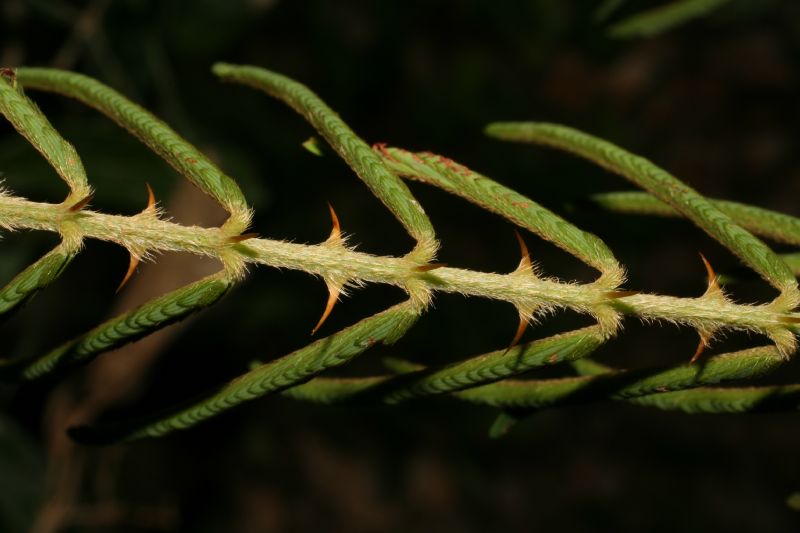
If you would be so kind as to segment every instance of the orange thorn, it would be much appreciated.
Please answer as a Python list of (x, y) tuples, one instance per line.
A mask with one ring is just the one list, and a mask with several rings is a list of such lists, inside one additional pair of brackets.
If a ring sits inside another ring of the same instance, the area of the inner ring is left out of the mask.
[(717, 282), (717, 276), (710, 263), (702, 253), (699, 253), (700, 257), (703, 262), (707, 272), (708, 283), (708, 287), (706, 292), (717, 290), (719, 290), (719, 286)]
[(74, 204), (69, 208), (69, 212), (78, 212), (84, 207), (93, 199), (94, 193), (90, 193), (85, 197)]
[(640, 293), (640, 291), (628, 290), (616, 290), (610, 291), (605, 293), (605, 296), (612, 299), (616, 299), (623, 298), (636, 295)]
[(517, 270), (526, 269), (530, 269), (532, 266), (528, 249), (522, 237), (519, 232), (515, 229), (514, 231), (517, 238), (519, 244), (522, 257)]
[(313, 329), (311, 333), (312, 337), (327, 319), (331, 313), (334, 306), (338, 300), (338, 296), (340, 292), (339, 288), (328, 283), (329, 297), (326, 306), (321, 317), (316, 325)]
[(340, 223), (337, 215), (331, 203), (328, 201), (328, 205), (333, 225), (331, 233), (328, 240), (337, 240), (341, 238)]
[(258, 237), (258, 233), (247, 233), (228, 237), (228, 242), (233, 243), (237, 243), (254, 238)]
[(147, 206), (144, 211), (151, 211), (155, 210), (155, 204), (156, 204), (154, 192), (148, 182), (144, 182), (148, 191), (148, 199)]
[(115, 294), (119, 292), (127, 283), (135, 272), (135, 270), (139, 263), (139, 259), (138, 259), (132, 254), (130, 254), (130, 258), (129, 265), (128, 269), (122, 281), (116, 289)]
[(714, 279), (716, 276), (712, 266), (703, 254), (699, 252), (699, 255), (704, 264), (705, 268), (706, 268), (707, 274), (709, 280)]
[[(127, 271), (123, 279), (115, 291), (115, 294), (119, 292), (127, 283), (135, 272), (140, 260), (131, 253), (130, 255), (129, 266)], [(156, 202), (154, 193), (148, 182), (144, 182), (148, 191), (148, 199), (147, 206), (142, 212), (154, 211)]]
[(528, 321), (524, 315), (520, 312), (519, 314), (520, 318), (520, 323), (512, 340), (510, 344), (504, 353), (505, 354), (517, 345), (528, 326)]
[(709, 334), (699, 333), (700, 337), (700, 340), (696, 350), (690, 361), (690, 365), (695, 363), (703, 353), (705, 349), (708, 345), (709, 339)]
[(440, 268), (447, 266), (447, 263), (428, 263), (430, 264), (421, 265), (414, 268), (417, 272), (425, 272)]

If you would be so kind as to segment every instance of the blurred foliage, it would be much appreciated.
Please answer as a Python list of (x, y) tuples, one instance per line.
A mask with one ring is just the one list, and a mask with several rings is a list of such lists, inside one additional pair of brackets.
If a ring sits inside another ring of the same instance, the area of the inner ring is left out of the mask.
[[(579, 127), (646, 155), (709, 196), (742, 201), (798, 215), (800, 110), (796, 104), (800, 58), (800, 3), (739, 0), (652, 40), (609, 40), (608, 25), (665, 2), (627, 1), (604, 22), (595, 20), (595, 2), (538, 0), (489, 3), (476, 0), (409, 2), (246, 0), (130, 0), (86, 2), (6, 0), (0, 4), (0, 64), (62, 66), (96, 77), (138, 100), (217, 160), (239, 183), (258, 213), (254, 230), (269, 237), (319, 243), (329, 233), (327, 199), (361, 250), (382, 254), (403, 254), (409, 241), (384, 208), (335, 156), (315, 157), (301, 147), (312, 130), (292, 112), (257, 92), (216, 82), (208, 70), (215, 60), (262, 65), (301, 80), (316, 91), (366, 140), (448, 155), (559, 212), (604, 239), (629, 269), (630, 287), (684, 296), (703, 293), (703, 269), (695, 252), (702, 250), (722, 273), (736, 271), (737, 261), (685, 222), (599, 215), (583, 202), (589, 194), (622, 188), (622, 180), (564, 155), (484, 139), (483, 125), (495, 120), (550, 120)], [(485, 438), (493, 414), (444, 400), (392, 409), (321, 408), (272, 397), (165, 441), (136, 444), (109, 461), (106, 450), (82, 450), (82, 468), (88, 477), (112, 476), (113, 491), (88, 481), (75, 488), (63, 531), (243, 531), (327, 529), (333, 531), (634, 530), (665, 531), (795, 531), (796, 519), (784, 501), (800, 484), (795, 416), (694, 418), (615, 405), (544, 412), (501, 441)], [(326, 298), (322, 283), (302, 274), (258, 269), (243, 286), (168, 342), (138, 395), (137, 412), (187, 397), (240, 372), (253, 357), (275, 358), (305, 344)], [(174, 171), (110, 122), (74, 102), (39, 93), (32, 94), (59, 131), (78, 148), (97, 193), (93, 205), (104, 211), (131, 214), (143, 209), (147, 180), (167, 206), (180, 187)], [(91, 242), (60, 280), (3, 327), (7, 355), (40, 353), (109, 315), (127, 262), (125, 251)], [(372, 373), (382, 355), (398, 355), (431, 365), (459, 359), (504, 345), (515, 328), (516, 312), (511, 306), (441, 294), (434, 307), (400, 344), (363, 358), (348, 372)], [(411, 184), (443, 240), (440, 261), (476, 269), (510, 272), (518, 262), (515, 239), (508, 223), (441, 192)], [(0, 482), (12, 479), (14, 468), (32, 465), (15, 492), (0, 487), (0, 509), (26, 509), (14, 500), (42, 471), (33, 454), (64, 428), (48, 426), (49, 387), (32, 385), (0, 395), (4, 411), (38, 443), (22, 445), (26, 460), (0, 455)], [(627, 321), (625, 334), (598, 352), (603, 363), (630, 366), (677, 363), (690, 357), (697, 339), (691, 331)], [(0, 171), (7, 187), (32, 199), (59, 201), (66, 190), (39, 155), (5, 124), (0, 124)], [(324, 328), (335, 331), (400, 299), (399, 290), (370, 286), (342, 302)], [(5, 235), (0, 243), (0, 281), (5, 281), (55, 243), (50, 235)], [(590, 271), (545, 242), (530, 240), (529, 247), (548, 275), (589, 280)], [(565, 313), (528, 331), (529, 340), (584, 324), (586, 319)], [(772, 294), (759, 281), (746, 280), (734, 289), (738, 300), (762, 300)], [(179, 391), (167, 386), (190, 360), (198, 370)], [(732, 350), (749, 341), (733, 335), (717, 347)], [(78, 300), (82, 311), (63, 316), (60, 303)], [(112, 500), (124, 510), (104, 515), (99, 505)], [(78, 372), (71, 387), (81, 395), (85, 372)], [(112, 417), (135, 414), (123, 404)], [(794, 362), (786, 370), (787, 381), (798, 375)]]
[(3, 496), (0, 500), (0, 531), (23, 531), (31, 524), (42, 499), (44, 486), (45, 459), (38, 445), (12, 420), (5, 416), (0, 416), (0, 475), (0, 492)]

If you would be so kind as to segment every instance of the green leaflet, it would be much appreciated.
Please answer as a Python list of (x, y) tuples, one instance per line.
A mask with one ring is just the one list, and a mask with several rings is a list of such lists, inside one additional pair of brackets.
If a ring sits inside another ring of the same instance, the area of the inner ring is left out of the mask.
[(796, 253), (782, 254), (780, 256), (783, 261), (787, 264), (796, 276), (800, 276), (800, 253)]
[(80, 363), (86, 363), (100, 354), (134, 341), (168, 325), (183, 319), (195, 312), (211, 305), (221, 298), (230, 288), (233, 282), (220, 275), (213, 275), (149, 301), (133, 310), (122, 314), (100, 325), (83, 335), (65, 343), (40, 357), (18, 360), (13, 359), (0, 362), (0, 380), (30, 381)]
[(89, 195), (91, 191), (81, 160), (73, 146), (62, 138), (34, 103), (23, 94), (22, 90), (4, 76), (0, 75), (0, 111), (21, 135), (31, 143), (45, 158), (69, 186), (71, 194), (71, 201), (76, 202)]
[(688, 218), (731, 251), (784, 295), (788, 310), (796, 306), (800, 296), (794, 275), (785, 263), (766, 245), (736, 223), (697, 192), (645, 158), (637, 156), (611, 143), (571, 128), (554, 124), (532, 123), (492, 123), (486, 128), (487, 135), (510, 141), (539, 143), (574, 153), (626, 178), (654, 195)]
[[(786, 362), (774, 346), (764, 346), (718, 355), (694, 364), (687, 364), (654, 373), (648, 372), (641, 376), (635, 371), (628, 372), (637, 378), (630, 381), (623, 376), (622, 385), (613, 394), (614, 399), (626, 399), (659, 392), (663, 392), (744, 379), (752, 379), (766, 375)], [(606, 374), (610, 379), (612, 375)]]
[(325, 399), (327, 404), (339, 400), (358, 398), (365, 400), (373, 400), (393, 404), (420, 397), (457, 391), (500, 380), (523, 373), (535, 368), (581, 358), (596, 350), (603, 343), (604, 338), (598, 326), (592, 326), (539, 340), (507, 350), (494, 351), (440, 368), (413, 370), (413, 366), (395, 364), (395, 367), (410, 371), (401, 375), (383, 378), (369, 378), (365, 380), (329, 380), (318, 378), (287, 391), (289, 396), (319, 401)]
[(423, 365), (404, 359), (396, 357), (386, 357), (382, 359), (383, 366), (388, 370), (396, 374), (405, 374), (425, 369), (424, 365)]
[(62, 243), (19, 274), (0, 290), (0, 318), (18, 309), (37, 293), (59, 278), (67, 266), (77, 254), (78, 250), (68, 247)]
[(391, 344), (397, 341), (417, 321), (419, 308), (410, 300), (363, 320), (335, 334), (317, 341), (288, 355), (260, 366), (224, 385), (207, 395), (163, 418), (146, 422), (140, 426), (78, 427), (69, 432), (77, 440), (87, 442), (107, 442), (160, 436), (175, 430), (188, 428), (239, 404), (272, 393), (277, 392), (304, 381), (326, 369), (344, 364), (377, 343)]
[(216, 200), (232, 215), (226, 226), (235, 234), (245, 230), (250, 222), (250, 210), (242, 193), (235, 181), (225, 174), (194, 146), (180, 136), (166, 124), (140, 106), (132, 102), (109, 87), (91, 78), (79, 74), (55, 69), (37, 68), (20, 68), (17, 72), (17, 79), (25, 88), (54, 92), (76, 99), (106, 115), (135, 136), (199, 188)]
[[(710, 199), (710, 203), (726, 214), (738, 224), (754, 234), (768, 238), (778, 242), (800, 246), (800, 219), (792, 216), (769, 210), (736, 202)], [(654, 215), (672, 217), (681, 217), (680, 213), (662, 201), (647, 193), (636, 191), (595, 194), (590, 197), (591, 201), (603, 208), (612, 211), (621, 213)]]
[(456, 391), (504, 379), (510, 376), (519, 374), (541, 366), (550, 365), (583, 357), (596, 350), (605, 340), (598, 325), (585, 328), (535, 341), (507, 350), (500, 350), (449, 365), (440, 369), (424, 370), (415, 373), (398, 376), (381, 394), (383, 401), (390, 404), (425, 396)]
[(463, 391), (459, 394), (460, 398), (475, 404), (486, 405), (506, 410), (514, 410), (516, 419), (521, 419), (523, 410), (532, 410), (564, 404), (573, 401), (592, 386), (597, 380), (587, 377), (570, 377), (542, 380), (509, 380), (489, 386)]
[(590, 375), (552, 380), (516, 381), (511, 380), (465, 391), (459, 397), (473, 402), (508, 409), (535, 409), (573, 402), (595, 401), (608, 399), (627, 400), (647, 395), (687, 389), (730, 381), (760, 377), (780, 366), (784, 361), (773, 346), (756, 348), (720, 355), (698, 364), (688, 364), (666, 369), (650, 369), (639, 371), (617, 371), (605, 374)]
[(324, 155), (317, 141), (316, 137), (312, 136), (301, 144), (303, 148), (314, 155), (319, 157), (323, 157)]
[(293, 387), (283, 391), (283, 395), (294, 399), (329, 405), (351, 401), (357, 398), (392, 379), (392, 376), (377, 376), (364, 378), (315, 378), (310, 381)]
[[(571, 403), (610, 400), (630, 400), (645, 396), (762, 376), (777, 368), (783, 361), (777, 350), (772, 346), (756, 348), (720, 355), (699, 364), (634, 371), (614, 371), (607, 373), (547, 380), (506, 380), (485, 384), (495, 378), (474, 380), (469, 384), (455, 380), (444, 381), (445, 385), (437, 392), (454, 392), (454, 397), (474, 403), (503, 409), (522, 410), (538, 409)], [(388, 383), (404, 378), (414, 379), (414, 373), (397, 377), (381, 377), (338, 379), (317, 378), (285, 393), (293, 398), (330, 403), (374, 398), (369, 389), (381, 389)], [(381, 395), (382, 400), (391, 400), (391, 395)], [(434, 370), (429, 375), (442, 373)], [(474, 364), (481, 364), (477, 357)]]
[(589, 358), (581, 358), (570, 363), (573, 369), (580, 375), (593, 375), (604, 374), (613, 371), (613, 368), (595, 361)]
[(676, 410), (688, 413), (711, 413), (715, 414), (728, 413), (794, 411), (800, 410), (800, 385), (749, 387), (733, 388), (700, 388), (645, 396), (633, 399), (634, 403), (645, 406), (658, 408), (664, 410)]
[(625, 19), (609, 27), (608, 33), (611, 37), (623, 38), (650, 37), (664, 32), (681, 25), (693, 19), (701, 17), (729, 2), (731, 0), (678, 0), (663, 6), (648, 10)]
[(598, 237), (582, 230), (530, 199), (449, 159), (428, 152), (414, 153), (404, 150), (376, 145), (375, 150), (381, 154), (386, 165), (396, 173), (443, 189), (497, 214), (555, 244), (601, 272), (615, 288), (624, 276), (621, 267), (611, 251)]
[(511, 413), (501, 412), (494, 420), (489, 430), (489, 438), (496, 439), (503, 437), (518, 423), (519, 419)]
[[(448, 159), (425, 152), (417, 154), (378, 145), (372, 150), (310, 89), (284, 76), (254, 67), (218, 64), (213, 69), (221, 78), (254, 86), (281, 100), (303, 115), (320, 133), (418, 241), (416, 258), (387, 258), (357, 254), (344, 247), (291, 245), (245, 235), (238, 241), (227, 232), (171, 225), (181, 238), (175, 239), (151, 210), (135, 217), (112, 216), (28, 201), (0, 192), (1, 228), (59, 230), (65, 242), (0, 289), (0, 315), (10, 312), (59, 276), (85, 236), (110, 239), (125, 234), (132, 245), (142, 241), (154, 246), (170, 234), (172, 248), (220, 258), (228, 266), (243, 266), (246, 260), (277, 266), (287, 265), (314, 273), (343, 272), (341, 278), (403, 285), (414, 298), (281, 358), (261, 365), (165, 416), (154, 416), (140, 423), (120, 422), (106, 426), (73, 428), (72, 436), (91, 443), (159, 436), (188, 427), (246, 401), (273, 393), (324, 403), (374, 401), (392, 404), (446, 392), (462, 400), (506, 410), (493, 427), (493, 434), (502, 433), (532, 409), (591, 401), (624, 400), (663, 408), (715, 412), (798, 406), (800, 386), (742, 389), (738, 396), (705, 385), (761, 376), (778, 366), (788, 354), (798, 315), (787, 313), (800, 299), (795, 280), (785, 263), (739, 225), (790, 244), (800, 244), (800, 220), (732, 202), (709, 201), (652, 163), (602, 140), (559, 125), (535, 123), (492, 124), (487, 132), (504, 139), (539, 142), (571, 151), (622, 175), (655, 195), (602, 195), (598, 201), (609, 207), (687, 216), (782, 291), (782, 301), (763, 306), (734, 305), (721, 297), (683, 298), (614, 292), (625, 274), (606, 244), (527, 198)], [(688, 322), (703, 332), (726, 327), (744, 327), (770, 335), (786, 353), (768, 346), (714, 357), (693, 365), (621, 372), (586, 359), (611, 333), (606, 326), (593, 326), (432, 369), (397, 360), (391, 365), (400, 375), (334, 379), (315, 377), (326, 369), (347, 363), (376, 343), (393, 343), (414, 324), (434, 289), (506, 300), (521, 309), (558, 304), (597, 315), (602, 308), (617, 317), (616, 308), (643, 316)], [(445, 189), (540, 235), (599, 270), (604, 284), (575, 285), (536, 278), (523, 269), (508, 276), (431, 265), (420, 269), (414, 260), (430, 261), (436, 249), (435, 231), (398, 173)], [(72, 96), (100, 110), (131, 132), (232, 213), (224, 229), (241, 232), (249, 223), (251, 213), (237, 184), (165, 124), (103, 84), (80, 75), (48, 69), (20, 69), (19, 84)], [(155, 299), (105, 323), (35, 359), (0, 361), (0, 379), (26, 381), (57, 373), (159, 329), (217, 301), (232, 287), (231, 274), (217, 274)], [(39, 149), (71, 187), (71, 195), (88, 188), (81, 164), (73, 148), (61, 138), (15, 84), (0, 78), (0, 111)], [(567, 361), (582, 375), (560, 379), (522, 381), (505, 379), (535, 368)]]
[(412, 237), (427, 247), (432, 247), (431, 254), (435, 251), (435, 232), (425, 212), (404, 183), (384, 165), (383, 161), (317, 95), (305, 86), (282, 75), (261, 68), (250, 66), (240, 66), (218, 63), (213, 66), (213, 72), (225, 81), (233, 81), (254, 87), (282, 101), (304, 117), (326, 140), (331, 146), (347, 163), (403, 225)]

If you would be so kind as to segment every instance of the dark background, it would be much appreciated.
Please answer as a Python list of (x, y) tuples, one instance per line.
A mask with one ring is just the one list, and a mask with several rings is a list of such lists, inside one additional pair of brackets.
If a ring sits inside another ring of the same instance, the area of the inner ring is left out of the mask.
[[(718, 268), (742, 279), (731, 289), (739, 301), (766, 301), (773, 293), (739, 267), (735, 258), (685, 221), (605, 215), (584, 202), (590, 193), (631, 188), (621, 179), (563, 153), (487, 139), (481, 129), (494, 120), (549, 120), (578, 127), (646, 156), (709, 196), (727, 198), (799, 215), (800, 172), (799, 133), (800, 4), (790, 1), (733, 1), (712, 15), (651, 39), (613, 41), (594, 17), (595, 1), (334, 2), (277, 0), (80, 2), (3, 0), (0, 4), (0, 64), (61, 67), (96, 77), (152, 110), (209, 154), (238, 181), (257, 213), (253, 231), (270, 238), (320, 243), (331, 230), (325, 201), (331, 201), (360, 251), (400, 255), (412, 244), (392, 217), (330, 149), (319, 159), (300, 146), (314, 132), (297, 114), (261, 92), (216, 81), (209, 68), (216, 61), (253, 64), (281, 72), (311, 86), (364, 140), (441, 153), (516, 189), (601, 237), (629, 270), (628, 288), (684, 296), (701, 295), (705, 283), (699, 250)], [(0, 531), (76, 531), (477, 531), (498, 530), (605, 531), (797, 531), (797, 515), (784, 502), (800, 485), (796, 415), (692, 416), (608, 403), (540, 412), (499, 441), (486, 437), (495, 412), (443, 399), (380, 408), (324, 407), (273, 397), (252, 402), (186, 432), (125, 447), (90, 449), (72, 445), (62, 434), (68, 425), (97, 417), (125, 416), (177, 402), (243, 372), (251, 358), (273, 359), (305, 345), (327, 298), (323, 284), (308, 275), (260, 268), (223, 301), (190, 322), (97, 360), (64, 382), (0, 388)], [(128, 264), (124, 249), (91, 241), (61, 279), (2, 327), (5, 357), (41, 353), (109, 316), (209, 272), (210, 265), (173, 253), (144, 266), (121, 296), (113, 293)], [(148, 181), (171, 216), (180, 222), (215, 225), (221, 213), (134, 139), (94, 111), (53, 95), (30, 93), (61, 133), (77, 147), (96, 192), (93, 209), (130, 215), (144, 208)], [(427, 364), (445, 363), (503, 347), (516, 328), (516, 311), (508, 304), (439, 294), (434, 307), (397, 346), (376, 348), (335, 374), (358, 375), (382, 372), (380, 357), (394, 354)], [(430, 215), (443, 246), (438, 260), (460, 267), (502, 272), (513, 270), (519, 259), (511, 224), (438, 190), (412, 183), (411, 189)], [(597, 352), (599, 361), (626, 367), (684, 363), (695, 350), (696, 332), (628, 319), (622, 334)], [(33, 200), (60, 202), (67, 190), (37, 153), (4, 122), (0, 127), (0, 167), (6, 187)], [(339, 303), (321, 334), (330, 334), (403, 298), (397, 289), (371, 285)], [(56, 243), (53, 234), (6, 234), (0, 242), (0, 282), (6, 281)], [(548, 275), (587, 282), (594, 273), (553, 246), (528, 234), (530, 252)], [(561, 312), (527, 331), (526, 341), (590, 323), (588, 318)], [(711, 353), (763, 343), (764, 339), (730, 334)], [(659, 3), (632, 0), (613, 19)], [(797, 365), (790, 362), (772, 382), (796, 378)]]

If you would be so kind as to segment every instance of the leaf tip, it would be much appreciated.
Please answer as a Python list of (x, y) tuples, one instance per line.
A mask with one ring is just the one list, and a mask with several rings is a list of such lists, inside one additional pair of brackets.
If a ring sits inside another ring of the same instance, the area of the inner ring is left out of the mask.
[(312, 136), (302, 143), (302, 147), (314, 155), (321, 157), (323, 156), (323, 153), (316, 138), (317, 137)]

